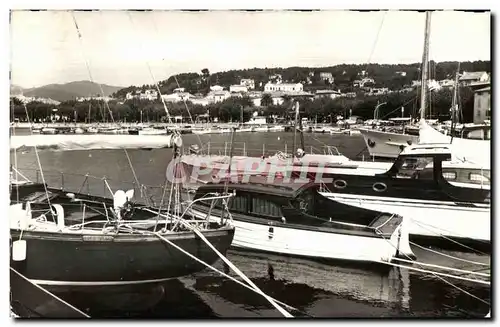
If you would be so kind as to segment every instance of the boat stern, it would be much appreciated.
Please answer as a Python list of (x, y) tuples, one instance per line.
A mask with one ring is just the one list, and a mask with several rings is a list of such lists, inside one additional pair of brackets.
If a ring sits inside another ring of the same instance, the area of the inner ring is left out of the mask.
[(396, 257), (412, 260), (416, 258), (410, 247), (409, 238), (409, 223), (408, 218), (395, 214), (388, 214), (388, 213), (381, 216), (371, 224), (377, 234), (382, 238), (385, 243), (385, 249), (386, 247), (385, 255), (381, 257), (382, 261), (390, 262)]

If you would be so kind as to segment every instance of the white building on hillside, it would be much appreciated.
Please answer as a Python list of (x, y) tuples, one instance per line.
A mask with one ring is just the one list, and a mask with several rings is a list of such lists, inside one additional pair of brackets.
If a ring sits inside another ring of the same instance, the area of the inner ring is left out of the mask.
[(212, 91), (214, 92), (209, 92), (206, 97), (208, 99), (209, 103), (216, 103), (221, 102), (227, 99), (231, 96), (231, 93), (228, 91)]
[(334, 78), (331, 72), (320, 72), (319, 76), (322, 81), (328, 81), (331, 85), (334, 81)]
[(246, 86), (242, 85), (232, 85), (229, 87), (229, 91), (232, 93), (246, 93), (248, 92), (248, 88)]
[(488, 73), (484, 71), (476, 72), (466, 72), (464, 71), (459, 79), (460, 83), (463, 85), (469, 85), (475, 83), (484, 82), (488, 82), (490, 79)]
[(176, 103), (177, 102), (181, 102), (190, 100), (193, 96), (189, 93), (185, 92), (174, 92), (174, 93), (166, 95), (162, 95), (163, 100), (167, 102), (172, 102)]
[(327, 97), (333, 99), (340, 96), (341, 95), (340, 91), (330, 90), (326, 89), (328, 90), (316, 90), (316, 92), (314, 96), (314, 98), (325, 98)]
[(277, 91), (288, 92), (302, 92), (303, 90), (303, 85), (300, 83), (276, 83), (278, 84), (272, 83), (266, 83), (264, 87), (264, 92), (273, 92)]
[(158, 94), (157, 90), (152, 89), (148, 89), (143, 92), (141, 92), (140, 97), (140, 99), (145, 100), (147, 100), (152, 101), (157, 99), (158, 98)]
[(210, 89), (212, 92), (216, 92), (223, 91), (223, 87), (218, 85), (214, 85), (210, 87)]
[(255, 88), (255, 81), (252, 79), (241, 79), (240, 81), (240, 85), (245, 86), (246, 86), (248, 90), (251, 90)]

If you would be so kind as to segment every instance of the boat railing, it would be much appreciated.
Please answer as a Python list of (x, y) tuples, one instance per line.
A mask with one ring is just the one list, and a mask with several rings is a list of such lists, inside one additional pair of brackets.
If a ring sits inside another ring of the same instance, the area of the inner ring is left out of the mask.
[[(261, 148), (256, 148), (248, 147), (245, 142), (233, 142), (233, 156), (263, 156), (265, 157), (274, 155), (279, 151), (289, 155), (293, 147), (286, 143), (278, 144), (269, 144), (264, 143)], [(229, 156), (231, 149), (231, 142), (207, 142), (198, 153), (202, 155), (212, 155)], [(319, 148), (311, 145), (312, 146), (306, 146), (303, 150), (310, 154), (337, 155), (341, 155), (341, 154), (336, 146), (324, 145)], [(188, 147), (184, 147), (184, 155), (191, 154), (191, 149)]]
[[(161, 204), (160, 203), (163, 196), (165, 203), (169, 196), (163, 194), (164, 184), (158, 185), (139, 184), (134, 181), (125, 181), (113, 179), (105, 177), (99, 177), (88, 174), (82, 174), (43, 170), (43, 176), (39, 169), (29, 168), (18, 168), (16, 169), (26, 178), (32, 182), (41, 183), (44, 181), (49, 187), (63, 191), (102, 197), (112, 199), (113, 195), (110, 191), (115, 192), (121, 189), (133, 189), (136, 196), (135, 202), (153, 206), (154, 207)], [(15, 170), (12, 174), (14, 180), (18, 180)], [(168, 187), (166, 192), (168, 194)], [(18, 176), (21, 177), (20, 173)]]

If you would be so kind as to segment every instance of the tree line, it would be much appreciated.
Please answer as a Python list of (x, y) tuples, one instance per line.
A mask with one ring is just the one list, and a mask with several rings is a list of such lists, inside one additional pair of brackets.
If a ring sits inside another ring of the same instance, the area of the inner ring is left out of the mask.
[[(56, 113), (60, 116), (66, 116), (68, 121), (87, 122), (109, 122), (113, 121), (128, 122), (167, 122), (167, 114), (163, 104), (159, 99), (153, 101), (136, 99), (121, 101), (113, 100), (106, 103), (96, 100), (79, 102), (74, 100), (62, 102), (57, 106), (36, 101), (25, 104), (15, 97), (10, 100), (11, 117), (16, 118), (22, 121), (27, 121), (27, 111), (30, 121), (45, 121), (50, 120), (50, 116)], [(308, 98), (298, 98), (301, 110), (301, 116), (320, 122), (335, 122), (337, 115), (345, 117), (351, 114), (366, 119), (373, 118), (374, 108), (380, 103), (384, 103), (379, 110), (379, 118), (387, 119), (394, 117), (408, 116), (417, 117), (420, 106), (420, 88), (415, 88), (408, 92), (395, 92), (377, 96), (360, 94), (353, 98), (345, 97), (340, 97), (333, 99), (325, 97), (312, 100)], [(167, 110), (171, 116), (191, 116), (194, 121), (202, 115), (207, 114), (212, 118), (217, 118), (219, 122), (240, 121), (243, 113), (243, 118), (246, 122), (255, 111), (264, 116), (274, 115), (286, 118), (293, 119), (293, 99), (287, 96), (283, 97), (283, 103), (279, 105), (273, 105), (271, 97), (265, 93), (261, 99), (261, 107), (255, 107), (249, 97), (231, 97), (222, 102), (209, 104), (208, 106), (194, 105), (190, 102), (167, 103)], [(449, 119), (453, 93), (452, 88), (429, 92), (429, 99), (430, 106), (427, 111), (429, 117), (444, 120)], [(472, 121), (474, 96), (473, 91), (467, 87), (462, 87), (459, 93), (464, 122)], [(404, 106), (404, 113), (400, 110)]]

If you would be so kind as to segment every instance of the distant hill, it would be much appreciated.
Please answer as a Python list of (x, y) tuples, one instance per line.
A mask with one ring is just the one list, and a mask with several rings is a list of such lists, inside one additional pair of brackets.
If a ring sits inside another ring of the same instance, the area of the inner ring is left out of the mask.
[[(340, 90), (342, 93), (355, 92), (354, 81), (361, 79), (365, 75), (374, 79), (372, 87), (385, 88), (392, 90), (398, 90), (412, 85), (412, 81), (420, 80), (420, 63), (404, 64), (383, 64), (371, 63), (369, 64), (341, 64), (333, 66), (323, 67), (252, 68), (210, 73), (209, 67), (198, 72), (182, 73), (175, 76), (171, 76), (166, 80), (157, 82), (162, 94), (169, 94), (176, 88), (180, 86), (191, 94), (202, 93), (207, 94), (210, 85), (219, 85), (227, 88), (231, 85), (240, 83), (241, 78), (254, 80), (256, 90), (263, 90), (264, 85), (270, 80), (271, 75), (280, 74), (283, 81), (294, 83), (303, 83), (305, 92), (320, 88), (331, 88)], [(429, 61), (430, 79), (441, 80), (454, 77), (457, 70), (458, 62), (441, 62)], [(482, 71), (491, 72), (491, 61), (486, 61), (460, 62), (460, 71)], [(114, 96), (118, 98), (125, 98), (127, 93), (139, 89), (156, 88), (152, 85), (138, 85), (121, 89)], [(321, 78), (321, 73), (330, 73), (333, 78), (333, 82)]]
[(23, 88), (17, 85), (12, 84), (11, 86), (10, 84), (10, 94), (13, 95), (18, 95), (22, 94), (23, 90)]
[[(74, 99), (77, 97), (84, 97), (101, 95), (101, 89), (98, 84), (88, 81), (77, 81), (63, 84), (51, 84), (35, 88), (25, 89), (21, 89), (24, 96), (31, 97), (37, 97), (50, 98), (59, 101), (65, 101)], [(112, 86), (104, 84), (101, 84), (103, 92), (102, 96), (109, 96), (113, 93), (123, 88), (123, 87)], [(15, 85), (11, 85), (11, 93), (19, 89)]]

